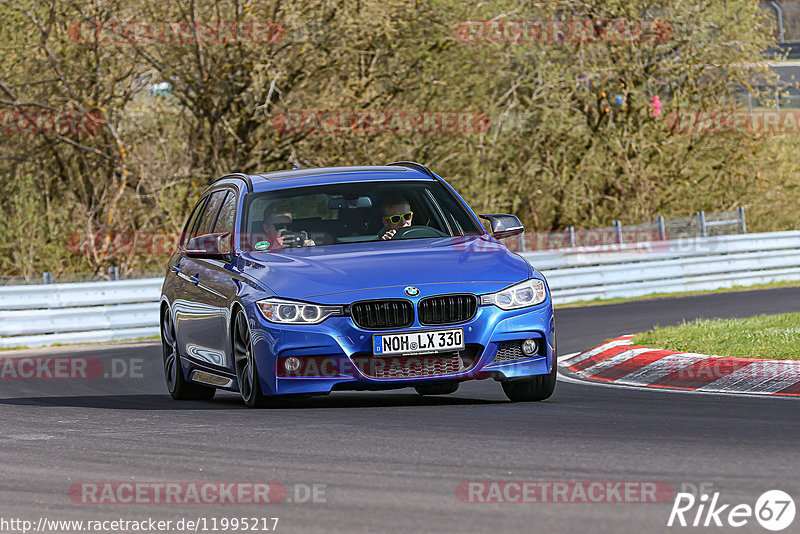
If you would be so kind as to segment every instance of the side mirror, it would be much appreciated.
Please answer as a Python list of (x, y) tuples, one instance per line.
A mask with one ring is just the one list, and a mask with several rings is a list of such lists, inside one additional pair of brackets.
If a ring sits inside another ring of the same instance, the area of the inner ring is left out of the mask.
[(185, 254), (190, 257), (214, 259), (226, 259), (230, 258), (232, 249), (232, 234), (229, 232), (213, 233), (200, 235), (193, 238), (188, 241), (185, 246)]
[(490, 222), (492, 236), (497, 239), (501, 239), (520, 234), (525, 231), (521, 222), (516, 216), (507, 214), (481, 214), (480, 217)]

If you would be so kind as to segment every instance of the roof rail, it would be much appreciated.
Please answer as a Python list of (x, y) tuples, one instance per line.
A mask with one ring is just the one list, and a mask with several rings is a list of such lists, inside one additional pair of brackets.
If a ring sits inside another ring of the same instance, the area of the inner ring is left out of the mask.
[(416, 162), (404, 161), (399, 161), (386, 164), (386, 166), (401, 166), (414, 169), (422, 172), (426, 174), (435, 180), (439, 180), (439, 177), (434, 174), (429, 168), (422, 164)]
[(212, 184), (216, 183), (224, 179), (233, 178), (237, 178), (242, 180), (246, 183), (249, 193), (253, 193), (253, 185), (251, 177), (249, 175), (242, 173), (230, 173), (232, 174), (225, 175), (217, 178), (212, 181)]

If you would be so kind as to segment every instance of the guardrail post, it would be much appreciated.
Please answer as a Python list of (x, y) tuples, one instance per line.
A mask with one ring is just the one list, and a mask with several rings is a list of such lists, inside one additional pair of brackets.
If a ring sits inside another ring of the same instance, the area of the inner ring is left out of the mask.
[(519, 234), (518, 235), (518, 251), (522, 252), (526, 251), (525, 246), (524, 232)]
[(656, 220), (657, 228), (657, 233), (659, 241), (665, 241), (666, 237), (665, 220), (663, 216), (659, 215)]
[(780, 5), (775, 1), (771, 1), (770, 3), (773, 8), (776, 12), (778, 20), (778, 24), (780, 40), (781, 44), (785, 42), (784, 19), (783, 11)]
[(614, 228), (615, 236), (615, 240), (617, 244), (622, 245), (623, 243), (622, 225), (621, 220), (615, 220), (613, 224)]
[(705, 217), (705, 214), (703, 210), (697, 212), (698, 223), (699, 237), (707, 237), (707, 233)]
[(112, 281), (118, 281), (119, 279), (119, 274), (118, 269), (114, 266), (112, 266), (108, 268), (109, 278)]
[(574, 226), (570, 226), (567, 228), (568, 234), (568, 244), (569, 248), (575, 248), (576, 246), (575, 231)]
[(739, 207), (737, 211), (738, 211), (739, 219), (739, 229), (741, 234), (747, 233), (746, 221), (745, 212), (745, 208), (743, 207)]
[(43, 283), (46, 284), (52, 284), (52, 274), (49, 272), (44, 272), (43, 275)]

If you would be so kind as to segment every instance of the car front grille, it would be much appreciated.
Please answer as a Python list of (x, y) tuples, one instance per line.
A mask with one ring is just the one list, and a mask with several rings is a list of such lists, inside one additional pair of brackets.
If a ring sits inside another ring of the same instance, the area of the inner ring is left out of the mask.
[(421, 299), (418, 306), (419, 318), (420, 325), (444, 325), (460, 323), (472, 319), (475, 315), (477, 311), (477, 296), (470, 294), (453, 294), (451, 295), (441, 295), (429, 297)]
[(350, 306), (350, 314), (355, 324), (360, 327), (366, 329), (382, 329), (405, 328), (413, 324), (414, 317), (413, 306), (411, 302), (407, 300), (382, 300), (380, 301), (364, 301), (355, 303)]
[(363, 354), (354, 355), (353, 360), (358, 369), (368, 377), (381, 379), (416, 378), (432, 377), (468, 371), (474, 366), (483, 347), (476, 344), (468, 344), (463, 351), (437, 354), (413, 356), (397, 356), (379, 357)]

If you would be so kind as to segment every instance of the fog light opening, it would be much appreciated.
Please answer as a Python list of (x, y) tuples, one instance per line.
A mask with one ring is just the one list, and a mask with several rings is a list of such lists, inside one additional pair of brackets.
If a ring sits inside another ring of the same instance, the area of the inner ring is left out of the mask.
[(527, 356), (533, 356), (537, 354), (538, 348), (538, 342), (534, 339), (527, 339), (522, 342), (521, 348), (523, 353)]
[(301, 363), (300, 359), (296, 357), (290, 357), (285, 359), (284, 366), (287, 372), (294, 372), (300, 369)]

